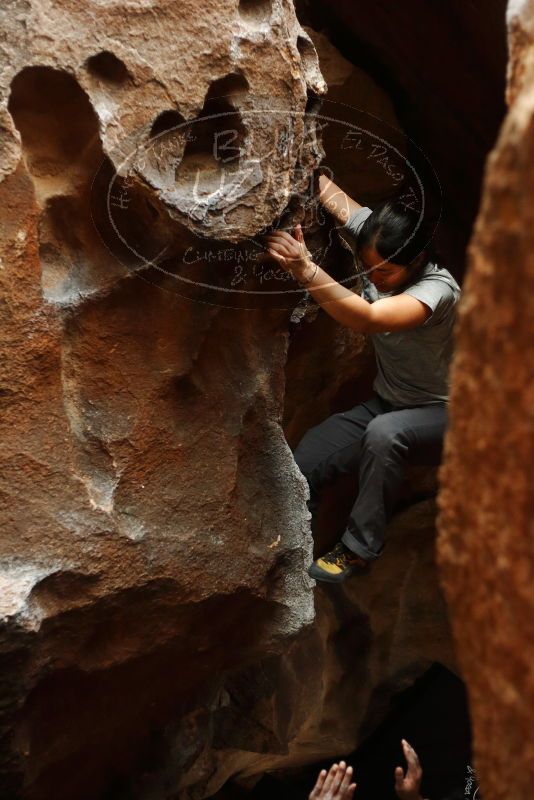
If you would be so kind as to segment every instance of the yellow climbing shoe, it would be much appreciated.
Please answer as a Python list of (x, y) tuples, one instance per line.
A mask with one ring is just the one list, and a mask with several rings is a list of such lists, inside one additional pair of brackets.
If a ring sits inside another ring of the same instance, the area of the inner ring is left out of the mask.
[(355, 573), (367, 572), (369, 562), (355, 554), (350, 550), (340, 541), (333, 549), (317, 560), (312, 564), (308, 570), (308, 575), (318, 581), (333, 582), (335, 583), (342, 582)]

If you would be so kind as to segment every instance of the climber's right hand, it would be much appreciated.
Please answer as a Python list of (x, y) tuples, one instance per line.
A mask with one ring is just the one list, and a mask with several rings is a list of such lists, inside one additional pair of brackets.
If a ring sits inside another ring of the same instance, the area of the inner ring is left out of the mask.
[(349, 800), (352, 798), (357, 785), (356, 783), (351, 783), (353, 772), (352, 767), (346, 765), (343, 760), (338, 764), (333, 764), (327, 774), (326, 769), (320, 772), (316, 783), (312, 791), (309, 796), (309, 800)]

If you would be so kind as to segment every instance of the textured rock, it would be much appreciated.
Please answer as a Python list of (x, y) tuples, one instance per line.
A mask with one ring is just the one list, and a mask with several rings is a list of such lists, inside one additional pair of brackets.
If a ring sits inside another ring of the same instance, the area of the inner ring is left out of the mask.
[(534, 544), (532, 522), (534, 511), (531, 472), (534, 455), (533, 407), (534, 365), (533, 325), (534, 299), (534, 159), (534, 5), (511, 2), (509, 12), (511, 62), (507, 95), (511, 107), (488, 163), (483, 190), (483, 200), (469, 249), (469, 266), (459, 311), (456, 354), (452, 369), (451, 426), (441, 470), (442, 489), (439, 498), (439, 562), (450, 610), (460, 666), (468, 685), (474, 733), (475, 763), (484, 800), (530, 800), (534, 781), (534, 747), (532, 737), (534, 698), (532, 667), (534, 648)]
[[(138, 753), (149, 746), (151, 733), (197, 702), (197, 693), (230, 669), (275, 651), (313, 621), (313, 596), (304, 569), (311, 553), (304, 485), (280, 427), (287, 342), (286, 312), (243, 311), (181, 298), (168, 278), (167, 292), (136, 276), (164, 237), (182, 246), (199, 245), (194, 233), (243, 240), (270, 222), (287, 206), (290, 187), (305, 184), (320, 151), (304, 114), (309, 92), (325, 91), (315, 53), (291, 6), (259, 1), (203, 6), (180, 3), (80, 4), (12, 3), (5, 7), (3, 160), (1, 252), (2, 264), (1, 468), (2, 528), (1, 550), (3, 766), (2, 797), (98, 797), (116, 769), (127, 771)], [(203, 111), (221, 111), (213, 97), (222, 90), (234, 96), (255, 180), (234, 197), (199, 204), (197, 215), (187, 215), (192, 163), (210, 157)], [(128, 182), (130, 205), (122, 210), (129, 237), (122, 252), (105, 221), (107, 190), (114, 179), (113, 165)], [(185, 143), (169, 127), (169, 114), (204, 126), (199, 148), (180, 161), (177, 195), (166, 193), (164, 167), (171, 168)], [(275, 97), (282, 114), (270, 117), (261, 112), (263, 99)], [(295, 130), (291, 145), (271, 153), (272, 143), (282, 141), (290, 123)], [(151, 144), (151, 135), (167, 141), (167, 156)]]
[[(302, 218), (309, 210), (304, 191), (322, 153), (314, 113), (325, 87), (313, 44), (288, 4), (256, 0), (200, 6), (184, 2), (50, 3), (34, 0), (4, 4), (1, 143), (2, 160), (0, 252), (2, 306), (0, 388), (2, 535), (0, 541), (0, 631), (1, 731), (0, 796), (33, 800), (97, 800), (130, 773), (139, 797), (206, 796), (233, 775), (256, 776), (264, 769), (299, 763), (356, 743), (359, 733), (348, 719), (336, 734), (336, 715), (349, 694), (369, 727), (389, 697), (436, 657), (450, 663), (446, 626), (432, 566), (432, 509), (409, 512), (374, 582), (339, 601), (320, 596), (315, 628), (312, 587), (304, 568), (311, 557), (305, 482), (294, 463), (288, 443), (312, 417), (297, 412), (300, 388), (292, 392), (286, 415), (283, 391), (304, 366), (288, 352), (290, 313), (298, 300), (288, 293), (283, 304), (258, 291), (258, 275), (247, 275), (236, 297), (230, 293), (238, 259), (258, 231), (280, 219)], [(332, 398), (341, 403), (364, 372), (365, 343), (310, 312), (309, 343), (324, 335), (335, 355), (321, 377), (329, 381), (315, 413), (325, 413)], [(307, 679), (325, 696), (310, 720), (304, 696), (294, 691), (311, 650), (320, 655)], [(225, 132), (220, 115), (229, 115), (237, 132), (223, 170), (208, 143)], [(367, 676), (364, 690), (349, 674), (342, 698), (335, 689), (363, 636), (357, 669)], [(336, 239), (329, 257), (335, 270), (351, 271), (350, 251)], [(385, 605), (379, 587), (392, 581), (397, 589)], [(340, 637), (340, 652), (331, 651), (331, 636)], [(426, 645), (413, 644), (418, 624)]]

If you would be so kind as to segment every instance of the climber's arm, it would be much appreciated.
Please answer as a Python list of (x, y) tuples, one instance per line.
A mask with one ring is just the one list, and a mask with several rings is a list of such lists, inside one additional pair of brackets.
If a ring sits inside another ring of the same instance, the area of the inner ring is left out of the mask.
[(341, 224), (345, 224), (353, 213), (362, 207), (334, 183), (326, 175), (320, 175), (318, 179), (318, 198), (328, 212)]
[(362, 333), (388, 332), (415, 328), (423, 324), (432, 312), (431, 308), (413, 296), (403, 293), (371, 303), (340, 284), (311, 260), (305, 244), (300, 225), (297, 225), (294, 237), (284, 231), (277, 231), (265, 237), (269, 254), (298, 281), (302, 284), (327, 313), (343, 325)]
[(327, 313), (343, 325), (362, 333), (390, 332), (420, 327), (432, 313), (431, 309), (420, 300), (407, 294), (400, 294), (394, 297), (384, 298), (371, 303), (339, 284), (327, 273), (310, 262), (309, 277), (315, 275), (306, 287), (308, 291)]
[(432, 309), (422, 301), (408, 294), (401, 293), (394, 297), (380, 299), (370, 304), (369, 319), (365, 332), (369, 333), (389, 331), (405, 330), (418, 327), (424, 323), (432, 314)]

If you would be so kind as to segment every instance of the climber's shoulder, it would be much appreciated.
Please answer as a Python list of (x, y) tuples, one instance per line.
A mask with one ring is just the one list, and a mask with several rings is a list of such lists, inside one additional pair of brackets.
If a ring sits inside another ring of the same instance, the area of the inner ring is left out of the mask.
[(401, 294), (410, 296), (417, 299), (433, 312), (422, 322), (422, 327), (428, 328), (435, 326), (438, 322), (447, 319), (451, 322), (461, 293), (461, 288), (452, 274), (447, 268), (435, 262), (428, 262), (418, 277), (410, 284), (401, 289)]

